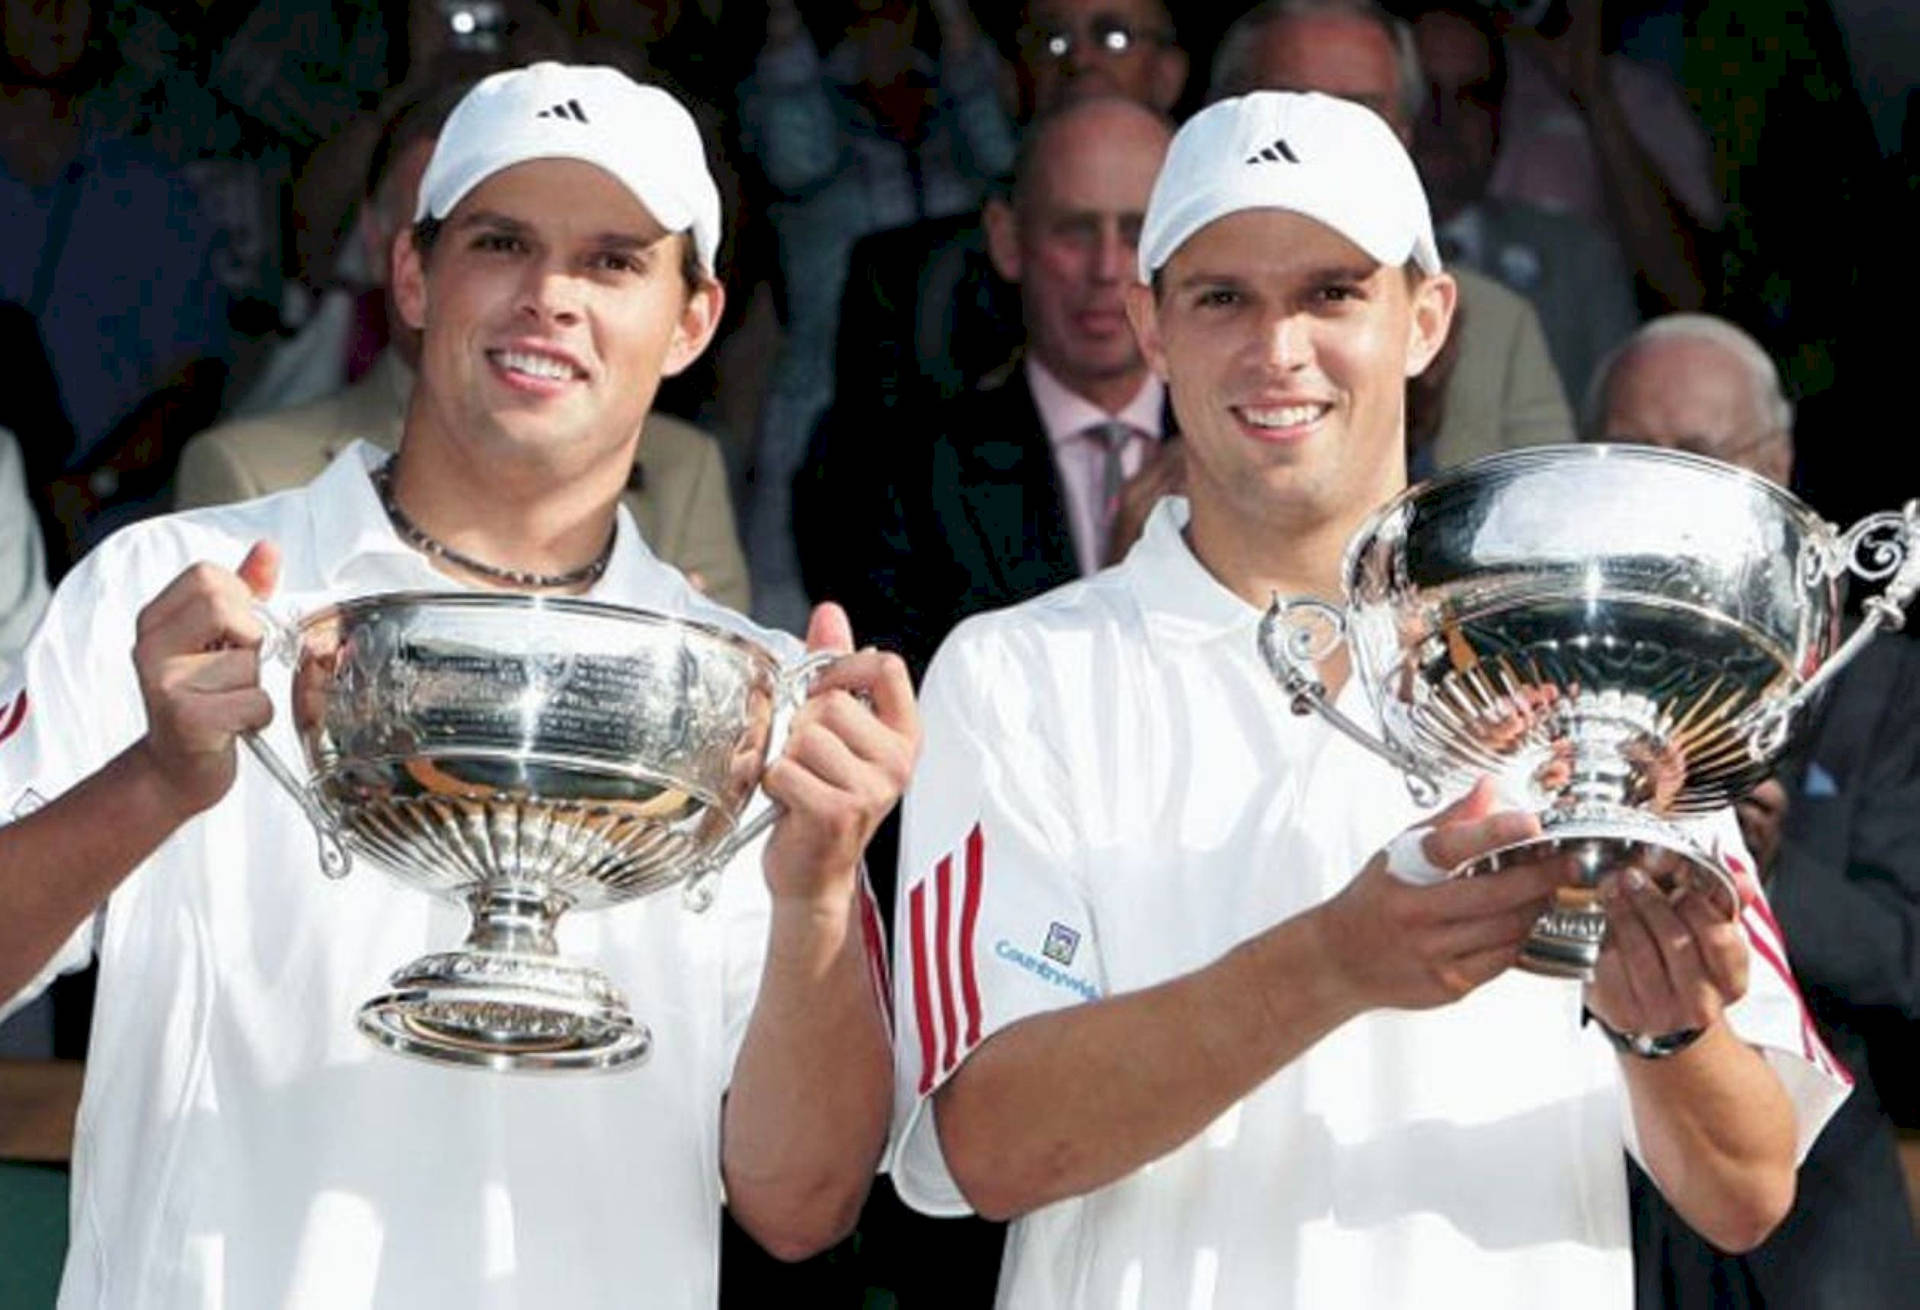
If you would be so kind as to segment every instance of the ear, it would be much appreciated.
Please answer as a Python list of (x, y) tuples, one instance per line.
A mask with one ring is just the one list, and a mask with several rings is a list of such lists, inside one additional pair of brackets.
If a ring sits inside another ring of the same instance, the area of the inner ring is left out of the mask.
[[(411, 227), (396, 234), (390, 248), (389, 273), (394, 303), (404, 323), (416, 331), (424, 331), (427, 311), (428, 292), (423, 255), (416, 246)], [(441, 240), (447, 239), (443, 231)]]
[(709, 275), (688, 295), (677, 320), (662, 368), (662, 376), (676, 376), (692, 364), (706, 348), (715, 334), (724, 309), (725, 291), (721, 283)]
[(1158, 308), (1153, 290), (1147, 285), (1135, 282), (1124, 288), (1124, 305), (1131, 326), (1143, 358), (1151, 370), (1165, 382), (1168, 376), (1164, 344), (1158, 319)]
[(1163, 113), (1169, 113), (1184, 91), (1190, 67), (1186, 51), (1168, 46), (1158, 52), (1152, 72), (1150, 91), (1154, 106)]
[(1411, 377), (1420, 375), (1431, 364), (1445, 342), (1453, 320), (1458, 300), (1458, 285), (1449, 273), (1441, 272), (1425, 278), (1411, 292), (1411, 306), (1405, 375)]
[(997, 196), (988, 200), (983, 209), (983, 224), (987, 239), (989, 256), (996, 271), (1003, 280), (1016, 284), (1020, 281), (1021, 265), (1018, 231), (1018, 219), (1011, 205), (1004, 199)]

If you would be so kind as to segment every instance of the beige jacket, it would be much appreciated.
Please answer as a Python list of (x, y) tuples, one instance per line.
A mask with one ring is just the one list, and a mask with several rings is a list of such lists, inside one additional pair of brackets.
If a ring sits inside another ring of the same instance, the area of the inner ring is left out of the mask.
[[(397, 449), (413, 374), (390, 350), (355, 384), (332, 397), (272, 414), (228, 422), (194, 437), (183, 450), (175, 481), (175, 507), (184, 509), (248, 499), (312, 481), (351, 441), (363, 438), (387, 450)], [(657, 556), (687, 574), (698, 574), (708, 596), (743, 613), (750, 607), (748, 574), (736, 530), (719, 446), (712, 436), (681, 420), (651, 414), (643, 427), (638, 459), (645, 483), (623, 497), (645, 541)]]
[(1573, 417), (1536, 313), (1528, 301), (1491, 278), (1464, 268), (1451, 267), (1461, 293), (1454, 331), (1461, 333), (1458, 355), (1444, 393), (1444, 412), (1432, 446), (1434, 470), (1449, 468), (1485, 454), (1526, 446), (1573, 441), (1575, 434)]

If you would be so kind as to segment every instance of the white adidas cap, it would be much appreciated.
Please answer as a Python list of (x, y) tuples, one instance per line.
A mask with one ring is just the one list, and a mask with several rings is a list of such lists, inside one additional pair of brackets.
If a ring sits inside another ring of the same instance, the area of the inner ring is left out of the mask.
[(488, 76), (457, 104), (443, 127), (421, 183), (415, 220), (445, 218), (474, 187), (505, 168), (534, 159), (573, 159), (597, 165), (623, 183), (669, 231), (690, 233), (700, 265), (711, 275), (721, 232), (721, 203), (693, 117), (674, 97), (657, 87), (641, 85), (614, 68), (544, 62)]
[(1177, 132), (1151, 194), (1138, 247), (1140, 279), (1148, 282), (1182, 244), (1208, 224), (1241, 210), (1269, 208), (1295, 212), (1331, 227), (1383, 265), (1400, 266), (1413, 259), (1428, 274), (1441, 270), (1427, 199), (1413, 163), (1398, 138), (1377, 113), (1357, 103), (1317, 93), (1261, 91), (1212, 103)]

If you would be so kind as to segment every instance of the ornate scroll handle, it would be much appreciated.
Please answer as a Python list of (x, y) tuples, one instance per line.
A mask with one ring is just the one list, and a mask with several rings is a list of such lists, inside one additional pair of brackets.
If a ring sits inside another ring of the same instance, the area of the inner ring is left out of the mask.
[[(321, 871), (330, 879), (344, 878), (351, 871), (351, 858), (341, 838), (339, 825), (320, 805), (313, 783), (302, 783), (255, 730), (240, 733), (241, 741), (280, 787), (300, 805), (316, 835)], [(283, 619), (261, 604), (253, 605), (253, 614), (265, 629), (260, 650), (262, 662), (272, 661), (291, 667), (296, 667), (300, 648), (299, 632), (295, 623)]]
[(1431, 806), (1439, 797), (1439, 787), (1420, 761), (1399, 747), (1377, 739), (1334, 707), (1319, 676), (1318, 663), (1347, 642), (1346, 615), (1335, 606), (1310, 598), (1283, 599), (1276, 593), (1259, 629), (1259, 646), (1263, 659), (1289, 699), (1290, 708), (1296, 715), (1317, 714), (1334, 728), (1399, 770), (1415, 803)]
[[(734, 830), (701, 860), (688, 875), (682, 894), (684, 907), (698, 914), (710, 908), (716, 898), (718, 876), (737, 853), (771, 828), (784, 813), (783, 805), (771, 801), (751, 819)], [(815, 681), (840, 657), (830, 652), (816, 652), (806, 656), (779, 674), (776, 697), (780, 707), (791, 714), (806, 702)]]
[(1756, 761), (1769, 759), (1784, 745), (1791, 719), (1883, 630), (1897, 630), (1905, 624), (1906, 608), (1920, 586), (1920, 500), (1912, 500), (1899, 511), (1878, 512), (1855, 523), (1831, 547), (1808, 556), (1804, 580), (1809, 586), (1850, 573), (1866, 581), (1887, 580), (1882, 592), (1863, 601), (1864, 618), (1847, 639), (1794, 693), (1763, 711), (1747, 737), (1749, 753)]

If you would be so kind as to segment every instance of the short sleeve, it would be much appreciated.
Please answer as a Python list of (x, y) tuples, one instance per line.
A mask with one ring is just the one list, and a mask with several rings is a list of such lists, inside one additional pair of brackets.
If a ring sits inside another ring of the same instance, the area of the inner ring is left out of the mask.
[[(1755, 866), (1741, 839), (1734, 811), (1726, 808), (1702, 819), (1698, 835), (1734, 878), (1741, 897), (1740, 921), (1749, 947), (1748, 992), (1725, 1011), (1725, 1019), (1739, 1038), (1759, 1051), (1780, 1080), (1793, 1106), (1796, 1124), (1796, 1163), (1804, 1160), (1815, 1139), (1851, 1091), (1852, 1077), (1821, 1040), (1791, 969), (1782, 932), (1754, 872)], [(1624, 1129), (1628, 1150), (1644, 1165), (1629, 1106), (1623, 1098)]]
[[(131, 635), (111, 630), (121, 607), (99, 592), (99, 571), (91, 558), (62, 585), (16, 666), (0, 675), (0, 826), (25, 817), (101, 768), (128, 732), (128, 703), (137, 708), (140, 700), (132, 682)], [(20, 993), (0, 999), (0, 1020), (33, 999), (58, 975), (83, 968), (93, 958), (98, 914), (79, 927)], [(125, 668), (117, 673), (104, 663), (116, 651)]]
[(1064, 786), (1068, 770), (1050, 753), (1028, 680), (1013, 675), (1018, 662), (985, 660), (966, 626), (935, 660), (922, 691), (923, 752), (905, 800), (894, 934), (896, 1101), (892, 1171), (897, 1191), (909, 1205), (931, 1214), (965, 1214), (970, 1209), (947, 1168), (928, 1107), (929, 1099), (983, 1041), (1019, 1019), (1100, 998), (1106, 985), (1095, 927), (1081, 883)]

